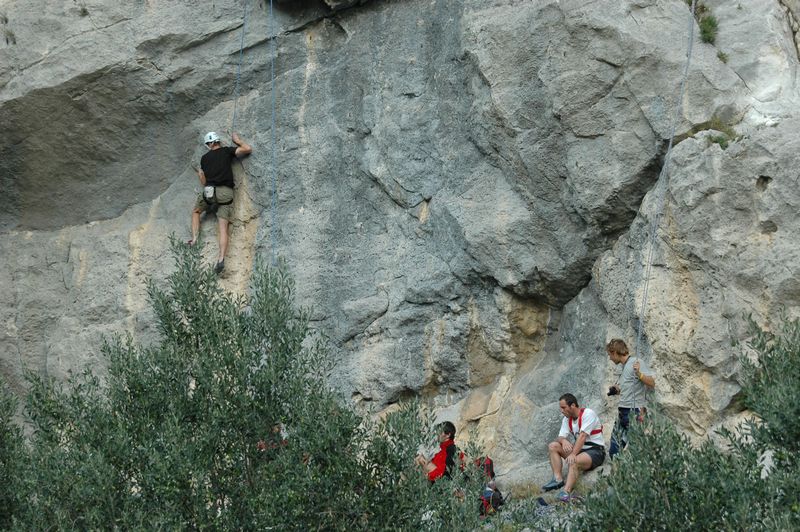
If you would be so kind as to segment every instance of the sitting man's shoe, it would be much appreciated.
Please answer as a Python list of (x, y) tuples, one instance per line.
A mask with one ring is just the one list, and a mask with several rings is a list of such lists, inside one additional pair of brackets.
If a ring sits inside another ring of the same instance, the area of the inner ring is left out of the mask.
[(553, 477), (549, 482), (542, 486), (543, 491), (551, 491), (560, 488), (564, 486), (564, 480), (557, 480)]
[(579, 502), (583, 499), (579, 495), (571, 494), (573, 493), (568, 493), (562, 490), (560, 491), (558, 496), (558, 500), (563, 503)]
[(218, 275), (221, 274), (224, 269), (224, 259), (218, 262), (217, 262), (214, 268), (214, 272)]

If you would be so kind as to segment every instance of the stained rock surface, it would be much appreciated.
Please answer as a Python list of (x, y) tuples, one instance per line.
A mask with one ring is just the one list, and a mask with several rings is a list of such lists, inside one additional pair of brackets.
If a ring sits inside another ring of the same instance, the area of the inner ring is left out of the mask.
[[(5, 139), (0, 148), (0, 180), (5, 200), (0, 226), (0, 375), (21, 394), (24, 368), (55, 376), (89, 365), (103, 373), (98, 345), (107, 334), (130, 333), (145, 344), (156, 339), (143, 283), (163, 278), (169, 270), (168, 236), (188, 237), (189, 212), (199, 185), (192, 169), (205, 149), (199, 141), (206, 130), (237, 131), (255, 148), (236, 169), (237, 195), (224, 287), (245, 293), (254, 259), (282, 256), (296, 278), (300, 301), (314, 308), (314, 326), (329, 336), (336, 361), (332, 384), (360, 408), (381, 408), (418, 395), (482, 441), (507, 482), (539, 481), (546, 475), (546, 444), (558, 428), (557, 396), (569, 390), (601, 413), (610, 432), (616, 405), (603, 394), (616, 375), (602, 348), (611, 337), (624, 337), (653, 366), (658, 384), (652, 396), (689, 434), (702, 435), (736, 417), (737, 343), (747, 339), (746, 315), (768, 328), (782, 315), (798, 315), (798, 92), (797, 1), (747, 2), (703, 1), (720, 22), (715, 44), (703, 43), (684, 0), (539, 0), (276, 1), (271, 19), (266, 1), (160, 2), (7, 0), (0, 4), (0, 117)], [(208, 261), (217, 253), (211, 218), (203, 224)], [(688, 56), (685, 96), (678, 100)], [(695, 27), (690, 56), (686, 39)]]

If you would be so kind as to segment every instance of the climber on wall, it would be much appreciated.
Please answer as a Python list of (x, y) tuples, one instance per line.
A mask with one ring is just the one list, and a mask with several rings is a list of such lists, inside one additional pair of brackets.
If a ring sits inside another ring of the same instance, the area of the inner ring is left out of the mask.
[(621, 395), (618, 407), (618, 416), (613, 429), (610, 443), (609, 456), (611, 459), (627, 445), (628, 433), (631, 411), (637, 420), (641, 421), (646, 411), (645, 400), (646, 386), (651, 388), (655, 387), (655, 378), (651, 375), (647, 365), (637, 357), (631, 357), (624, 341), (620, 339), (612, 339), (605, 347), (610, 360), (617, 365), (622, 364), (623, 368), (618, 384), (613, 385), (609, 388), (608, 395)]
[(202, 193), (198, 197), (193, 208), (191, 225), (192, 237), (188, 242), (192, 246), (197, 240), (200, 228), (200, 214), (206, 211), (216, 212), (218, 223), (218, 237), (219, 253), (217, 262), (214, 269), (218, 275), (224, 270), (224, 261), (228, 245), (228, 226), (233, 216), (234, 182), (231, 165), (234, 157), (242, 157), (251, 153), (252, 147), (241, 140), (237, 133), (233, 133), (231, 137), (236, 147), (228, 146), (222, 146), (219, 135), (213, 131), (207, 133), (204, 138), (204, 143), (209, 150), (201, 157), (200, 168), (195, 168), (201, 184), (204, 188)]

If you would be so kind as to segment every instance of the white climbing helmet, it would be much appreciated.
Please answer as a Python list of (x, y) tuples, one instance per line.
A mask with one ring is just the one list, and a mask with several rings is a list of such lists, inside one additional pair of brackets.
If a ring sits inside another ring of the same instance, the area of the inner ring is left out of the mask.
[(220, 139), (219, 135), (215, 132), (212, 131), (207, 133), (204, 137), (204, 144), (206, 144), (220, 141)]

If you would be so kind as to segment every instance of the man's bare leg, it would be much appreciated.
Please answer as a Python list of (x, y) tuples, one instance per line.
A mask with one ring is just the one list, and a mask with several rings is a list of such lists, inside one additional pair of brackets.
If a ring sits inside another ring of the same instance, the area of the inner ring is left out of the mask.
[(581, 472), (590, 469), (592, 465), (591, 457), (586, 452), (581, 452), (576, 458), (575, 462), (569, 466), (567, 478), (564, 488), (565, 492), (570, 493), (572, 490)]
[(224, 263), (225, 258), (228, 246), (228, 231), (229, 221), (222, 218), (218, 218), (218, 232), (219, 254), (217, 265), (217, 273), (220, 273), (222, 269), (220, 265)]
[(192, 244), (196, 243), (199, 235), (200, 225), (200, 221), (201, 211), (197, 209), (193, 209), (191, 219), (191, 225), (192, 237), (190, 243)]
[(567, 455), (559, 441), (555, 441), (550, 443), (548, 446), (550, 462), (554, 478), (559, 482), (563, 480), (562, 467), (562, 459), (566, 457)]

